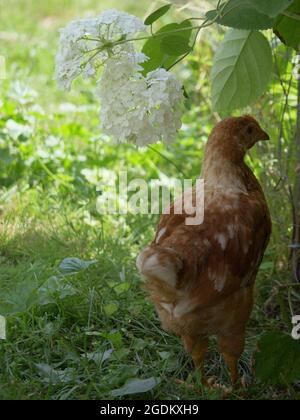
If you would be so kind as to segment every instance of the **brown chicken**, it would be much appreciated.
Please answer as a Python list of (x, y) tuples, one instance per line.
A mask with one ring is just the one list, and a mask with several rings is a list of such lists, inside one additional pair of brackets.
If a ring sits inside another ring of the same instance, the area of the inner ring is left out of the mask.
[(154, 303), (164, 329), (171, 331), (180, 336), (186, 349), (191, 355), (196, 367), (201, 370), (203, 383), (207, 383), (203, 368), (203, 364), (208, 345), (209, 336), (216, 335), (219, 348), (228, 366), (233, 384), (238, 381), (238, 361), (244, 349), (246, 324), (252, 311), (255, 279), (271, 234), (271, 222), (268, 208), (262, 188), (251, 170), (244, 162), (245, 153), (254, 146), (257, 141), (270, 139), (268, 134), (262, 130), (256, 120), (250, 116), (225, 119), (215, 127), (207, 143), (203, 168), (201, 176), (204, 180), (204, 222), (198, 225), (186, 225), (186, 214), (175, 214), (174, 203), (161, 217), (155, 238), (151, 245), (140, 253), (137, 260), (137, 266), (145, 281), (145, 288)]

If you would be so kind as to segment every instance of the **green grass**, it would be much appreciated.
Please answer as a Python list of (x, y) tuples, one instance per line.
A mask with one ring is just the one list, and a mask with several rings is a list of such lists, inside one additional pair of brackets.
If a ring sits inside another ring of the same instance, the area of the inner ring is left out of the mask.
[[(146, 394), (136, 394), (131, 398), (180, 399), (218, 399), (220, 394), (202, 388), (194, 375), (190, 358), (185, 354), (178, 339), (162, 330), (152, 305), (146, 301), (135, 266), (136, 254), (152, 239), (157, 216), (101, 216), (96, 211), (96, 186), (99, 181), (107, 183), (111, 176), (109, 171), (128, 170), (130, 177), (159, 178), (162, 174), (178, 176), (175, 166), (155, 152), (127, 145), (115, 146), (99, 131), (98, 104), (91, 92), (91, 82), (78, 81), (71, 93), (61, 93), (53, 80), (54, 59), (57, 43), (57, 29), (73, 18), (98, 12), (108, 7), (120, 7), (120, 1), (49, 0), (45, 2), (20, 0), (8, 2), (0, 1), (0, 52), (6, 57), (7, 79), (0, 82), (0, 297), (0, 314), (8, 316), (7, 340), (0, 342), (0, 399), (99, 399), (112, 398), (112, 391), (123, 386), (129, 378), (159, 378), (159, 384)], [(209, 68), (212, 52), (208, 42), (204, 41), (196, 55), (179, 70), (192, 95), (185, 118), (185, 124), (177, 141), (168, 148), (162, 145), (154, 146), (189, 176), (193, 178), (199, 174), (204, 142), (215, 120), (209, 106)], [(275, 169), (269, 165), (268, 177), (264, 179), (275, 218), (274, 236), (265, 261), (269, 262), (259, 273), (256, 307), (249, 325), (246, 351), (241, 362), (241, 370), (249, 376), (252, 355), (259, 337), (267, 330), (278, 324), (272, 311), (270, 317), (264, 307), (277, 276), (287, 278), (286, 259), (288, 239), (286, 218), (287, 210), (282, 198), (273, 191)], [(232, 399), (277, 399), (300, 398), (296, 387), (272, 388), (256, 381), (245, 391), (240, 390), (232, 394)], [(206, 368), (211, 375), (217, 375), (222, 383), (228, 383), (227, 372), (212, 342)], [(63, 275), (59, 269), (62, 259), (72, 257), (97, 262), (76, 274)], [(263, 174), (271, 156), (262, 157), (266, 149), (262, 148), (252, 155), (252, 164), (258, 175)], [(122, 9), (143, 17), (150, 2), (122, 1)], [(19, 124), (22, 132), (18, 137), (7, 128), (9, 119)], [(176, 378), (197, 384), (195, 388), (176, 384)], [(260, 113), (270, 98), (252, 112)], [(102, 361), (103, 353), (111, 350), (110, 358)], [(32, 134), (26, 134), (25, 126), (29, 126)], [(270, 152), (274, 158), (276, 144)], [(201, 73), (197, 61), (201, 61)]]
[[(29, 203), (24, 196), (18, 204), (21, 214), (16, 214), (16, 205), (5, 215), (8, 225), (1, 236), (1, 287), (5, 302), (2, 302), (2, 312), (8, 314), (8, 338), (2, 343), (1, 362), (2, 370), (0, 392), (1, 398), (84, 399), (110, 398), (112, 390), (120, 387), (130, 378), (159, 378), (162, 382), (145, 398), (172, 399), (207, 398), (212, 399), (220, 397), (217, 393), (209, 392), (199, 387), (198, 392), (176, 384), (176, 379), (195, 381), (191, 376), (193, 368), (189, 358), (184, 352), (178, 339), (162, 331), (151, 305), (146, 303), (135, 268), (134, 260), (140, 246), (146, 239), (131, 241), (131, 234), (120, 235), (120, 225), (103, 232), (100, 223), (92, 227), (84, 222), (84, 212), (56, 202), (49, 203), (49, 196), (42, 193), (30, 196)], [(53, 276), (59, 273), (58, 267), (63, 258), (76, 256), (86, 260), (97, 260), (96, 264), (78, 274), (67, 276), (60, 280), (61, 285), (71, 285), (75, 295), (64, 297), (59, 290), (52, 290), (46, 295), (55, 301), (45, 305), (38, 291)], [(249, 337), (241, 365), (242, 370), (249, 375), (250, 358), (260, 331), (259, 327), (262, 317), (257, 307), (254, 318), (249, 325)], [(224, 383), (228, 383), (227, 372), (216, 351), (213, 342), (207, 364), (208, 372), (219, 377)], [(262, 398), (269, 395), (268, 387), (253, 386), (246, 392), (237, 392), (236, 398)], [(87, 355), (98, 356), (110, 349), (115, 349), (110, 358), (102, 363), (86, 359)], [(43, 372), (40, 365), (46, 365), (61, 373), (60, 379)], [(110, 304), (116, 305), (116, 311), (111, 315), (106, 314), (106, 307)], [(28, 221), (28, 215), (32, 215), (34, 220)]]

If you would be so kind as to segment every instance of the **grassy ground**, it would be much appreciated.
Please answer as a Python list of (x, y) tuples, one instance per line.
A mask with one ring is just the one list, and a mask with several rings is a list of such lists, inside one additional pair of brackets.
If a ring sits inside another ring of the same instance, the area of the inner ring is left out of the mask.
[[(45, 2), (23, 0), (7, 2), (0, 0), (0, 52), (6, 59), (7, 78), (0, 82), (0, 313), (7, 316), (7, 341), (0, 341), (0, 399), (94, 399), (119, 398), (116, 391), (130, 379), (156, 379), (157, 385), (147, 393), (135, 394), (135, 398), (180, 399), (188, 398), (215, 399), (221, 396), (215, 392), (176, 384), (176, 379), (197, 382), (191, 375), (192, 366), (178, 339), (162, 331), (152, 307), (145, 299), (135, 267), (135, 259), (138, 252), (153, 236), (156, 216), (100, 216), (95, 209), (98, 181), (108, 184), (113, 171), (127, 169), (131, 177), (155, 178), (178, 175), (177, 168), (158, 154), (148, 149), (137, 150), (131, 146), (115, 146), (98, 131), (98, 103), (91, 94), (89, 82), (77, 82), (74, 91), (67, 94), (59, 91), (53, 79), (54, 58), (57, 42), (57, 28), (77, 16), (92, 14), (108, 7), (121, 7), (118, 1), (49, 0)], [(196, 104), (187, 111), (184, 127), (177, 142), (167, 149), (160, 145), (155, 148), (189, 176), (194, 177), (199, 173), (204, 141), (214, 122), (207, 99), (209, 94), (208, 75), (211, 50), (207, 43), (202, 45), (203, 67), (200, 79), (194, 79), (195, 61), (183, 66), (181, 76), (200, 92), (192, 98)], [(287, 246), (274, 238), (258, 278), (257, 304), (249, 326), (246, 352), (241, 361), (241, 370), (249, 376), (252, 354), (260, 335), (275, 323), (273, 313), (269, 320), (263, 307), (277, 273), (274, 260), (284, 264), (283, 250)], [(254, 382), (248, 390), (234, 392), (231, 398), (278, 399), (298, 396), (294, 388), (274, 388)], [(219, 376), (221, 382), (228, 383), (227, 372), (212, 343), (207, 365), (208, 373)], [(65, 270), (59, 266), (64, 259), (72, 257), (94, 262), (88, 268)], [(143, 16), (150, 2), (122, 1), (122, 9)], [(283, 206), (281, 199), (270, 193), (276, 215), (276, 238), (285, 228), (278, 209)], [(252, 160), (258, 175), (264, 171), (254, 154)]]

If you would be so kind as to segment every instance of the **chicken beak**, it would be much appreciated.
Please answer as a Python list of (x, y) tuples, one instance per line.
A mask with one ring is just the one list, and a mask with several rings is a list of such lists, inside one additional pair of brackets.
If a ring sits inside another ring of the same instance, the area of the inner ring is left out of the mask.
[(270, 138), (268, 134), (269, 133), (267, 133), (264, 131), (262, 129), (259, 137), (259, 141), (265, 141), (270, 140)]

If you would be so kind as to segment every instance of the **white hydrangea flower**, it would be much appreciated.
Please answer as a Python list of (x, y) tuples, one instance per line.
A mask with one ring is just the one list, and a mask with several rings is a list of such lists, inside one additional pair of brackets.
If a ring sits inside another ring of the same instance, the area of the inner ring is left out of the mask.
[(99, 96), (101, 103), (100, 119), (103, 131), (114, 138), (118, 142), (131, 142), (141, 145), (152, 143), (162, 140), (170, 142), (174, 139), (181, 125), (182, 105), (184, 98), (182, 86), (173, 74), (164, 69), (160, 69), (150, 72), (145, 78), (141, 73), (140, 63), (147, 58), (142, 54), (134, 55), (108, 59), (99, 84)]
[(158, 69), (143, 77), (141, 64), (148, 59), (144, 54), (135, 52), (132, 42), (125, 42), (128, 36), (145, 30), (145, 25), (137, 17), (115, 10), (107, 10), (97, 17), (72, 22), (61, 30), (59, 50), (56, 59), (56, 77), (60, 86), (66, 89), (70, 89), (73, 80), (81, 74), (85, 77), (95, 76), (98, 65), (105, 65), (99, 85), (99, 95), (101, 102), (101, 124), (104, 132), (119, 142), (131, 142), (141, 145), (152, 143), (162, 140), (170, 142), (174, 139), (181, 125), (182, 103), (184, 99), (182, 85), (173, 74), (163, 69)]
[[(134, 50), (132, 43), (128, 42), (117, 45), (113, 45), (113, 43), (124, 40), (129, 35), (144, 31), (146, 27), (142, 21), (136, 17), (117, 10), (112, 9), (105, 11), (97, 17), (79, 20), (70, 22), (66, 27), (60, 30), (60, 36), (59, 49), (56, 58), (56, 78), (60, 86), (65, 89), (69, 90), (74, 79), (81, 74), (85, 77), (91, 77), (95, 75), (97, 67), (102, 64), (110, 57), (116, 55), (133, 54)], [(94, 40), (87, 40), (89, 38)]]

